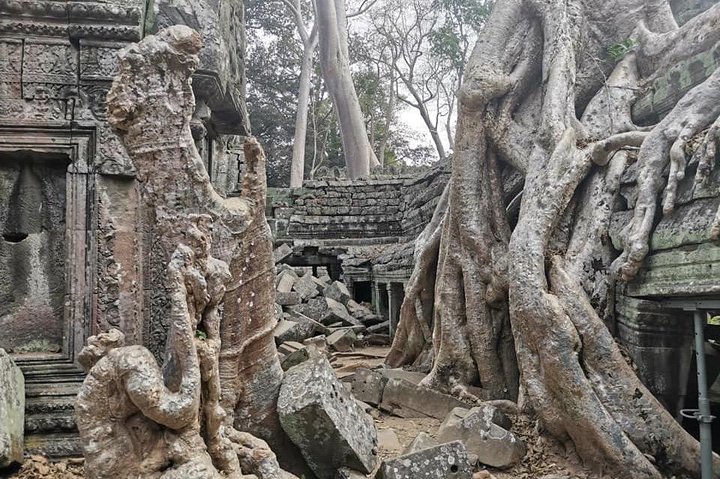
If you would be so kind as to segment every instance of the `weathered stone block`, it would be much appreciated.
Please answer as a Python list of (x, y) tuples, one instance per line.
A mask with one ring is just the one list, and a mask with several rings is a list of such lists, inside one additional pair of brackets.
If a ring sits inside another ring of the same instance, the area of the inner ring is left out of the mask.
[[(501, 468), (509, 467), (517, 463), (524, 457), (526, 450), (524, 443), (513, 434), (495, 423), (499, 411), (490, 406), (481, 406), (468, 410), (464, 408), (456, 408), (448, 416), (438, 430), (437, 441), (444, 442), (458, 440), (462, 441), (469, 453), (475, 455), (481, 463), (491, 466)], [(500, 416), (499, 422), (505, 422)]]
[(282, 306), (291, 306), (296, 305), (301, 303), (301, 298), (298, 292), (276, 292), (276, 303)]
[(288, 341), (294, 341), (301, 342), (319, 332), (324, 333), (326, 329), (323, 325), (293, 310), (289, 311), (290, 320), (284, 320), (279, 322), (274, 331), (274, 336), (277, 344)]
[(319, 291), (318, 286), (312, 278), (312, 274), (306, 274), (297, 280), (296, 280), (293, 286), (293, 291), (296, 291), (301, 297), (304, 302), (318, 295)]
[(355, 326), (360, 324), (359, 321), (351, 316), (343, 304), (331, 298), (327, 297), (325, 299), (328, 308), (321, 321), (324, 324), (331, 324), (339, 321), (348, 326)]
[(24, 439), (24, 421), (25, 397), (24, 376), (12, 359), (4, 350), (0, 348), (0, 468), (6, 467), (14, 463), (21, 463), (23, 459)]
[(388, 379), (381, 374), (365, 368), (358, 368), (355, 373), (352, 384), (352, 391), (355, 398), (366, 403), (377, 406), (382, 402), (383, 392)]
[(459, 440), (404, 455), (390, 460), (384, 461), (375, 477), (377, 479), (472, 479), (472, 469), (469, 463), (464, 445)]
[(327, 342), (328, 346), (336, 351), (343, 352), (351, 351), (353, 349), (355, 341), (357, 340), (357, 336), (352, 329), (341, 329), (330, 334), (327, 338)]
[(281, 262), (286, 259), (293, 254), (293, 249), (288, 244), (284, 243), (273, 251), (273, 257), (276, 264)]
[(290, 369), (287, 373), (282, 384), (277, 407), (282, 427), (294, 443), (298, 446), (310, 467), (319, 479), (333, 479), (338, 468), (345, 467), (367, 473), (373, 470), (377, 462), (377, 432), (372, 420), (361, 408), (339, 381), (326, 358), (320, 357), (310, 359)]
[(383, 398), (380, 408), (400, 417), (432, 417), (443, 420), (456, 407), (466, 408), (473, 406), (467, 404), (452, 396), (399, 379), (390, 379), (387, 383), (383, 394)]
[(307, 316), (317, 321), (321, 321), (327, 312), (328, 308), (325, 298), (316, 297), (311, 299), (307, 302), (293, 307), (291, 309)]
[(330, 298), (344, 305), (346, 305), (352, 298), (345, 284), (339, 281), (335, 281), (326, 287), (323, 293), (326, 298)]
[(288, 293), (292, 291), (293, 286), (298, 279), (298, 276), (291, 270), (283, 270), (278, 276), (276, 287), (276, 291), (279, 293)]

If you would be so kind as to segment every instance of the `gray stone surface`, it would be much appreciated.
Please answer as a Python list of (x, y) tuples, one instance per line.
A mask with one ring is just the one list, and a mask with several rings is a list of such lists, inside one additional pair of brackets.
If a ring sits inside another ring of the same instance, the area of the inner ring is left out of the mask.
[(277, 408), (282, 426), (291, 439), (300, 449), (308, 464), (319, 479), (333, 479), (338, 468), (346, 467), (370, 474), (376, 465), (378, 452), (377, 433), (371, 417), (366, 414), (336, 377), (332, 368), (325, 357), (311, 359), (292, 368), (287, 372), (280, 391)]
[(0, 349), (0, 469), (15, 463), (21, 463), (23, 459), (24, 439), (25, 386), (23, 374), (4, 349)]
[(277, 303), (282, 306), (291, 306), (296, 305), (301, 303), (301, 298), (298, 292), (280, 292), (278, 291), (275, 298)]
[(339, 352), (345, 352), (353, 350), (357, 337), (356, 333), (351, 329), (343, 329), (332, 332), (327, 338), (327, 344), (332, 349)]
[(319, 291), (318, 285), (316, 283), (312, 278), (312, 274), (306, 274), (296, 280), (293, 286), (293, 290), (299, 294), (303, 301), (306, 301), (318, 295)]
[[(524, 457), (526, 450), (524, 443), (512, 433), (494, 423), (493, 420), (498, 420), (497, 410), (489, 405), (470, 409), (457, 408), (452, 411), (441, 425), (436, 436), (438, 442), (446, 442), (456, 440), (462, 441), (469, 453), (477, 456), (479, 462), (493, 467), (504, 468), (514, 465)], [(498, 419), (503, 423), (502, 416)]]
[(452, 396), (444, 394), (438, 391), (423, 387), (401, 379), (389, 379), (384, 389), (383, 398), (380, 408), (400, 417), (432, 417), (442, 420), (455, 408), (460, 407), (465, 408), (473, 406), (471, 404), (467, 404)]
[(283, 243), (273, 251), (273, 257), (276, 264), (281, 262), (287, 258), (292, 255), (293, 251), (292, 247), (285, 243)]
[(366, 368), (358, 368), (355, 373), (352, 384), (352, 392), (356, 399), (375, 406), (379, 405), (382, 402), (383, 392), (388, 379), (380, 373)]
[(328, 286), (324, 289), (323, 293), (326, 298), (330, 298), (344, 305), (346, 305), (353, 298), (345, 285), (345, 284), (339, 281), (334, 281)]
[(337, 322), (341, 322), (345, 325), (352, 326), (360, 325), (360, 322), (351, 316), (343, 304), (329, 297), (325, 297), (325, 301), (327, 305), (327, 310), (321, 321), (324, 324), (328, 325)]
[(439, 443), (436, 439), (431, 436), (426, 432), (420, 432), (408, 447), (406, 448), (405, 453), (406, 454), (437, 446)]
[(392, 459), (384, 461), (375, 477), (377, 479), (472, 479), (473, 472), (468, 460), (465, 447), (460, 440), (421, 450)]
[(276, 288), (277, 292), (282, 293), (289, 293), (293, 290), (293, 286), (298, 279), (297, 274), (290, 270), (283, 270), (278, 276), (276, 284)]

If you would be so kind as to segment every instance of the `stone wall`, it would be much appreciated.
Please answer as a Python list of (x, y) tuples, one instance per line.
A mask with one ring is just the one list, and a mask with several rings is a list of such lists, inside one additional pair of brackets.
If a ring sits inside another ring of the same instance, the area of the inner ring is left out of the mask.
[(0, 251), (0, 330), (4, 331), (0, 346), (10, 351), (26, 377), (26, 425), (28, 450), (53, 455), (75, 453), (73, 401), (83, 375), (76, 358), (88, 335), (113, 327), (121, 328), (131, 342), (144, 343), (158, 351), (162, 344), (147, 344), (157, 287), (149, 252), (153, 241), (143, 226), (144, 213), (138, 197), (134, 168), (106, 121), (105, 98), (116, 70), (116, 54), (122, 47), (167, 24), (185, 20), (204, 34), (203, 64), (193, 84), (198, 100), (193, 132), (218, 190), (224, 193), (236, 190), (242, 137), (249, 126), (244, 101), (244, 18), (242, 0), (199, 1), (161, 0), (0, 0)]
[(449, 177), (449, 165), (439, 165), (418, 176), (410, 176), (363, 179), (352, 182), (348, 180), (322, 180), (306, 181), (301, 189), (273, 189), (270, 193), (268, 214), (277, 241), (290, 241), (296, 244), (314, 244), (326, 246), (348, 245), (359, 246), (378, 244), (389, 244), (413, 240), (430, 220), (436, 204)]

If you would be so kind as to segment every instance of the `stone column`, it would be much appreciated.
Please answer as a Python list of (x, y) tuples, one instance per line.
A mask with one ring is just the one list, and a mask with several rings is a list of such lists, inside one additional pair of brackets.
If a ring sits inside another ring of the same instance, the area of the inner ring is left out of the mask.
[(387, 290), (388, 299), (389, 333), (391, 338), (393, 337), (396, 330), (399, 318), (401, 305), (404, 298), (404, 289), (402, 283), (389, 283)]

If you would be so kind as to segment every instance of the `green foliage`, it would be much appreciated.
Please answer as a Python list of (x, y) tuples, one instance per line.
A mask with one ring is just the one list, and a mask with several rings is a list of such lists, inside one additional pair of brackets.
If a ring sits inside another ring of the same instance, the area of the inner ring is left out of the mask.
[(638, 46), (637, 42), (633, 39), (628, 38), (620, 42), (611, 45), (607, 47), (607, 51), (608, 55), (612, 60), (616, 62), (621, 60), (630, 52), (634, 50)]
[(203, 331), (198, 329), (195, 333), (195, 336), (201, 340), (205, 341), (207, 338), (207, 334)]
[(711, 316), (713, 317), (709, 317), (707, 323), (711, 325), (720, 325), (720, 316)]

